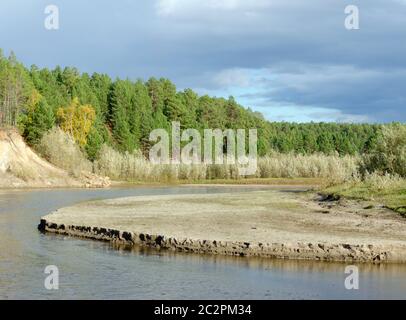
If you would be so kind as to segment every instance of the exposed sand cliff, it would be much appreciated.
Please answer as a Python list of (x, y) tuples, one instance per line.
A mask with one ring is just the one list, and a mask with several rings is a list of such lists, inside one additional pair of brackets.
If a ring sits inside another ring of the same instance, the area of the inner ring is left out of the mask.
[(52, 165), (45, 160), (41, 158), (27, 146), (22, 137), (15, 130), (0, 130), (0, 188), (18, 188), (41, 187), (104, 187), (110, 184), (109, 179), (99, 177), (90, 173), (83, 173), (81, 177), (77, 178), (72, 177), (66, 172)]
[(365, 203), (346, 201), (315, 201), (307, 195), (295, 193), (294, 190), (267, 190), (226, 194), (146, 196), (88, 202), (61, 209), (42, 218), (39, 228), (46, 231), (125, 244), (147, 246), (187, 252), (282, 258), (346, 261), (387, 262), (406, 262), (406, 219), (384, 208), (365, 209)]

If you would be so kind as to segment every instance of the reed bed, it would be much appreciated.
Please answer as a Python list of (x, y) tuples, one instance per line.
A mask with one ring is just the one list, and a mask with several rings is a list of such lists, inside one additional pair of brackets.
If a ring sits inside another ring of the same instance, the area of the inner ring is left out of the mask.
[[(176, 165), (170, 164), (152, 164), (138, 151), (122, 153), (107, 144), (103, 145), (96, 160), (92, 163), (88, 160), (79, 146), (68, 135), (58, 128), (54, 128), (44, 135), (38, 148), (41, 154), (50, 162), (74, 175), (78, 175), (85, 170), (103, 176), (107, 176), (114, 180), (129, 181), (154, 182), (187, 181), (197, 181), (219, 179), (245, 179), (239, 173), (239, 169), (237, 165), (226, 164), (222, 165), (208, 165), (204, 164), (192, 165), (180, 164)], [(248, 178), (317, 178), (325, 180), (328, 185), (338, 184), (359, 179), (359, 166), (362, 159), (358, 156), (341, 156), (337, 154), (327, 155), (321, 153), (308, 155), (289, 153), (279, 153), (275, 152), (259, 159), (256, 173)], [(379, 178), (375, 178), (377, 184)]]
[[(149, 181), (153, 182), (186, 180), (190, 181), (220, 179), (241, 179), (245, 177), (239, 176), (239, 168), (235, 165), (207, 165), (203, 164), (197, 165), (183, 165), (153, 164), (143, 157), (138, 152), (130, 153), (120, 153), (107, 145), (103, 146), (98, 159), (94, 164), (94, 172), (97, 174), (108, 176), (112, 179), (117, 180), (140, 181)], [(285, 154), (275, 153), (266, 157), (262, 157), (258, 159), (258, 166), (256, 174), (250, 177), (261, 178), (324, 178), (334, 183), (344, 182), (357, 174), (359, 157), (349, 156), (341, 157), (337, 155), (326, 156), (321, 154), (305, 155)]]

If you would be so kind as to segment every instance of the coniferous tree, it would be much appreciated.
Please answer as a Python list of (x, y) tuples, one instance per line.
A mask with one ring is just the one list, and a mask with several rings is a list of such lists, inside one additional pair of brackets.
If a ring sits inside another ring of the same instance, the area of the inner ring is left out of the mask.
[[(62, 68), (58, 66), (52, 70), (43, 69), (33, 66), (28, 70), (18, 62), (13, 52), (7, 59), (0, 52), (0, 125), (15, 126), (18, 120), (24, 135), (31, 144), (35, 144), (43, 132), (54, 122), (53, 117), (61, 107), (71, 105), (77, 96), (79, 105), (91, 105), (95, 112), (95, 118), (86, 140), (82, 142), (90, 159), (95, 159), (102, 144), (107, 143), (122, 151), (133, 151), (135, 147), (147, 154), (149, 147), (149, 133), (156, 128), (170, 129), (172, 121), (180, 121), (184, 128), (195, 128), (201, 131), (205, 128), (221, 129), (232, 128), (258, 128), (258, 155), (264, 155), (271, 151), (305, 153), (322, 152), (328, 154), (337, 152), (341, 155), (363, 153), (373, 150), (382, 126), (367, 124), (305, 123), (267, 122), (261, 114), (240, 106), (232, 96), (228, 99), (205, 96), (199, 97), (191, 88), (178, 93), (175, 86), (170, 80), (150, 78), (145, 84), (140, 81), (120, 80), (113, 81), (106, 75), (81, 73), (75, 68)], [(30, 99), (34, 88), (40, 97), (33, 108)]]
[(176, 121), (181, 121), (183, 116), (185, 115), (185, 107), (182, 103), (177, 94), (175, 85), (167, 79), (161, 79), (160, 82), (162, 83), (163, 93), (163, 113), (167, 118), (169, 122)]
[(100, 133), (104, 130), (99, 127), (104, 125), (97, 123), (91, 129), (87, 138), (87, 143), (85, 147), (86, 152), (89, 159), (89, 160), (93, 161), (97, 159), (99, 154), (99, 152), (102, 146), (105, 142), (105, 137)]
[(38, 143), (46, 132), (54, 126), (55, 122), (55, 117), (52, 110), (44, 98), (40, 98), (37, 104), (31, 109), (28, 112), (25, 116), (21, 118), (21, 123), (23, 134), (29, 144), (34, 145)]
[(181, 122), (185, 124), (183, 125), (188, 128), (200, 128), (201, 126), (197, 120), (198, 98), (198, 96), (193, 90), (189, 89), (185, 89), (183, 92), (179, 93), (179, 100), (180, 98), (182, 104), (185, 108), (185, 112), (183, 117)]
[(151, 101), (152, 108), (153, 122), (153, 129), (161, 128), (165, 129), (169, 127), (167, 119), (163, 112), (164, 106), (164, 95), (163, 88), (161, 82), (154, 78), (150, 78), (146, 84)]
[(135, 84), (135, 91), (134, 102), (136, 107), (136, 111), (138, 115), (137, 119), (138, 123), (136, 122), (137, 130), (139, 130), (138, 137), (142, 151), (146, 154), (149, 150), (150, 145), (149, 138), (150, 133), (153, 129), (153, 123), (152, 102), (148, 92), (147, 88), (142, 81), (137, 81)]
[(133, 110), (133, 101), (134, 91), (131, 82), (127, 80), (117, 80), (113, 86), (110, 99), (111, 107), (111, 120), (113, 136), (116, 141), (118, 149), (121, 151), (129, 151), (131, 152), (139, 146), (132, 131), (132, 127), (129, 120), (135, 117)]

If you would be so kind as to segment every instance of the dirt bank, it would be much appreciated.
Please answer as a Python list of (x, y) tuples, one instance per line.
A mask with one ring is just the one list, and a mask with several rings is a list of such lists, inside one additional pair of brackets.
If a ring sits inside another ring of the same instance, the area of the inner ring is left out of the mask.
[(58, 210), (42, 219), (39, 228), (46, 231), (125, 244), (148, 246), (187, 252), (284, 258), (347, 261), (371, 261), (406, 262), (406, 220), (389, 210), (382, 208), (368, 208), (366, 203), (350, 201), (316, 201), (311, 196), (290, 188), (285, 190), (272, 190), (229, 193), (225, 194), (148, 196), (124, 198), (83, 203)]
[(109, 179), (97, 176), (90, 173), (83, 172), (81, 176), (77, 178), (73, 178), (66, 172), (52, 165), (40, 157), (27, 146), (21, 136), (15, 130), (0, 130), (0, 188), (18, 188), (53, 187), (104, 187), (110, 185)]

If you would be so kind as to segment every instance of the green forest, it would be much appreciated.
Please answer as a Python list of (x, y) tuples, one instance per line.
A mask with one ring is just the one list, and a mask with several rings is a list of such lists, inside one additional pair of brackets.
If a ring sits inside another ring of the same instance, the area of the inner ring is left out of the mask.
[(258, 128), (258, 152), (261, 157), (273, 151), (285, 153), (292, 152), (303, 154), (319, 152), (327, 154), (336, 153), (343, 155), (364, 153), (374, 146), (381, 125), (367, 124), (310, 123), (303, 124), (266, 121), (262, 115), (238, 104), (232, 96), (227, 99), (198, 94), (190, 89), (179, 91), (169, 79), (159, 78), (151, 78), (147, 80), (113, 79), (105, 74), (94, 73), (90, 75), (69, 67), (50, 70), (33, 65), (29, 69), (19, 62), (13, 52), (6, 58), (0, 51), (0, 125), (17, 127), (30, 145), (36, 145), (47, 131), (56, 125), (72, 135), (91, 160), (95, 160), (102, 145), (107, 144), (121, 152), (132, 152), (137, 149), (147, 154), (150, 147), (148, 134), (155, 128), (169, 128), (172, 121), (179, 121), (183, 128), (195, 128), (199, 130), (206, 128), (234, 129), (241, 128)]

